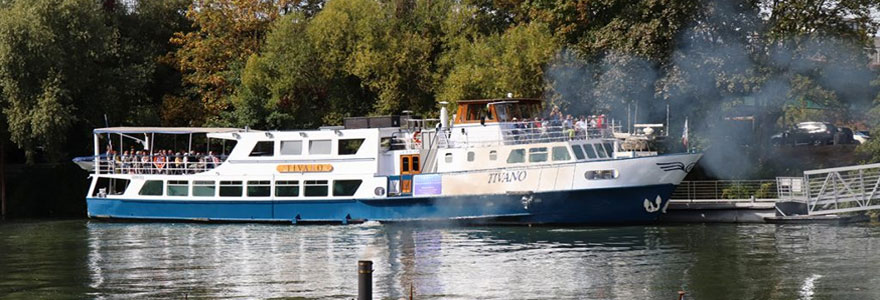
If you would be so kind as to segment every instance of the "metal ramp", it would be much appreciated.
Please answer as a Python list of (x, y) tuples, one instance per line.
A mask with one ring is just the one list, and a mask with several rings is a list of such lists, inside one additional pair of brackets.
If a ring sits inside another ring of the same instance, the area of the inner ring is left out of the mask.
[(880, 164), (861, 165), (804, 171), (804, 177), (777, 177), (777, 184), (778, 192), (781, 199), (787, 199), (806, 203), (808, 215), (823, 215), (874, 210), (880, 210)]

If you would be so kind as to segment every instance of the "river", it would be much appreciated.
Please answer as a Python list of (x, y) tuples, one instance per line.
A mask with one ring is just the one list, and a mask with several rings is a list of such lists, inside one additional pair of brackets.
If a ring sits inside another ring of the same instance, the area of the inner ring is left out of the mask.
[(326, 225), (201, 224), (187, 223), (117, 223), (81, 220), (28, 220), (0, 222), (0, 298), (19, 299), (65, 298), (285, 298), (353, 299), (357, 293), (357, 259), (369, 259), (374, 261), (374, 299), (408, 299), (411, 287), (416, 299), (677, 299), (678, 290), (686, 291), (688, 299), (880, 299), (880, 224), (830, 225), (704, 224), (609, 227), (485, 227), (421, 226), (394, 224)]

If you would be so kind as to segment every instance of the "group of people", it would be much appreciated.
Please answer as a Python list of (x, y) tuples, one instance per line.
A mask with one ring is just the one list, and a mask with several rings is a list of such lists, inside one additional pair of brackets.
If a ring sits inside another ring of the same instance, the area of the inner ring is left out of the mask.
[(207, 154), (194, 151), (182, 151), (174, 152), (170, 150), (159, 150), (155, 152), (139, 151), (132, 149), (124, 152), (120, 155), (116, 150), (108, 149), (105, 157), (101, 159), (109, 163), (109, 173), (126, 174), (190, 174), (212, 169), (219, 165), (222, 161), (221, 157), (215, 155), (213, 151), (208, 151)]
[(582, 139), (589, 137), (600, 137), (605, 134), (607, 126), (605, 115), (591, 116), (587, 117), (583, 116), (576, 118), (569, 114), (564, 116), (555, 106), (550, 113), (548, 118), (542, 118), (536, 117), (532, 120), (525, 119), (521, 120), (514, 118), (512, 120), (512, 127), (509, 131), (511, 136), (515, 142), (529, 142)]

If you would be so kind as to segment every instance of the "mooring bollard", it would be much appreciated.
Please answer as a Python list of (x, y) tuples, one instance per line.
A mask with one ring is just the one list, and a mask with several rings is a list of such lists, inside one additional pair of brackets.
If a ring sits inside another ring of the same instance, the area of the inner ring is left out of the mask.
[(372, 300), (372, 261), (366, 260), (359, 260), (358, 263), (358, 300)]

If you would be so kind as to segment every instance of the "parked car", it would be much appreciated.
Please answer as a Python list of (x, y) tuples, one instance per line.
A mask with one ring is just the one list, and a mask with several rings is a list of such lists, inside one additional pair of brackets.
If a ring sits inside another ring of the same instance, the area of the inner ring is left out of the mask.
[(836, 140), (835, 144), (854, 144), (855, 142), (854, 137), (854, 133), (850, 128), (844, 127), (839, 127), (836, 136), (835, 136), (837, 140)]
[[(822, 145), (833, 144), (836, 136), (839, 132), (838, 128), (831, 124), (826, 122), (801, 122), (789, 129), (775, 135), (771, 136), (771, 143), (775, 145)], [(842, 136), (837, 136), (839, 143)]]
[(861, 144), (866, 143), (870, 138), (870, 136), (869, 131), (856, 131), (853, 133), (853, 137), (856, 143)]

